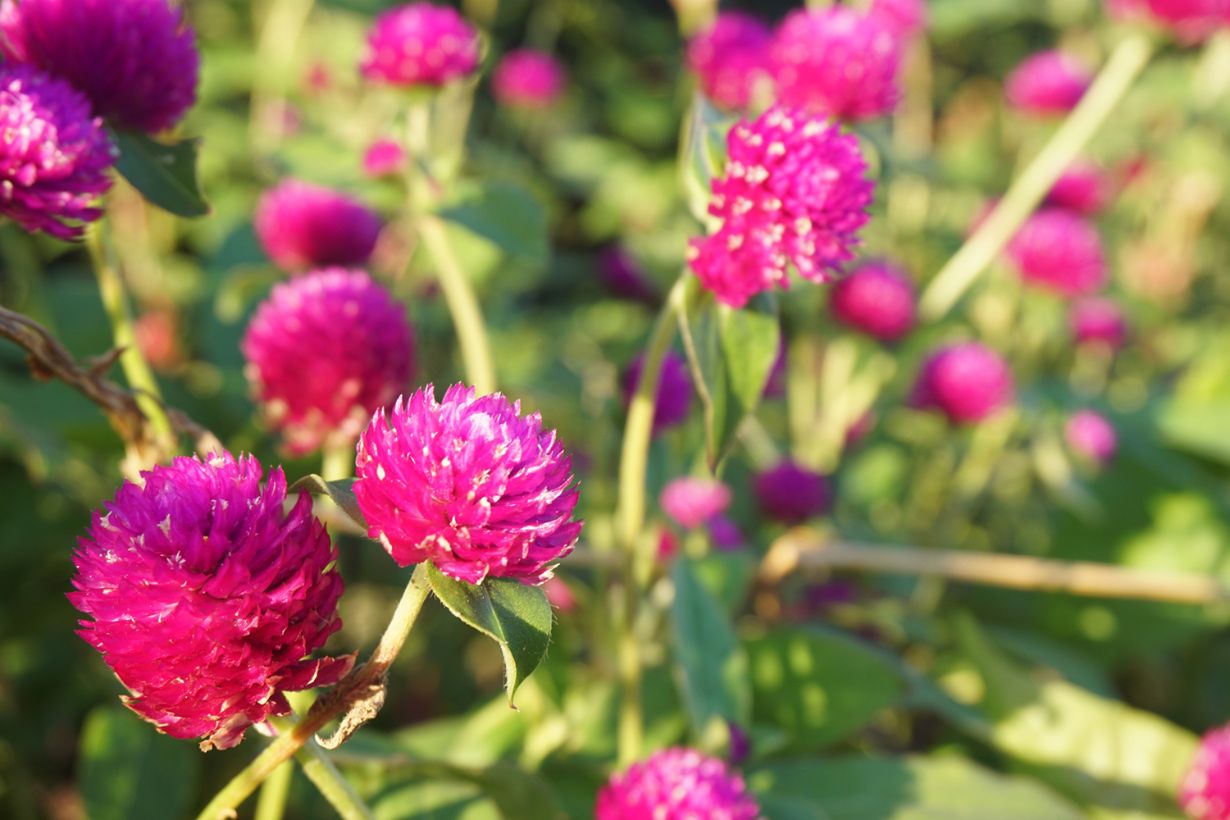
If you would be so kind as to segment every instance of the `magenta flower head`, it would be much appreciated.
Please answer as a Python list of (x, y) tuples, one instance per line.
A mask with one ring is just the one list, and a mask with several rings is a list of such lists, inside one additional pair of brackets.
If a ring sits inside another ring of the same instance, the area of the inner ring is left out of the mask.
[(403, 307), (363, 271), (336, 268), (317, 271), (275, 286), (269, 299), (256, 310), (241, 345), (247, 364), (245, 371), (268, 421), (283, 434), (287, 449), (294, 454), (309, 453), (328, 443), (351, 441), (363, 429), (373, 411), (391, 402), (408, 384), (414, 371), (414, 338)]
[(1065, 439), (1071, 449), (1090, 461), (1103, 466), (1113, 459), (1117, 451), (1118, 438), (1114, 428), (1104, 417), (1094, 411), (1082, 410), (1069, 417), (1064, 428)]
[(396, 139), (384, 138), (372, 142), (365, 151), (362, 162), (363, 171), (366, 176), (373, 178), (377, 178), (399, 174), (406, 168), (407, 162), (406, 152), (400, 143)]
[(381, 228), (380, 216), (357, 200), (331, 189), (291, 179), (263, 192), (254, 215), (254, 228), (264, 250), (277, 265), (289, 271), (299, 271), (316, 267), (365, 265), (374, 251)]
[(914, 288), (907, 274), (896, 266), (886, 262), (871, 262), (863, 265), (849, 275), (841, 279), (832, 287), (829, 305), (835, 317), (845, 325), (884, 341), (896, 341), (908, 334), (914, 327), (916, 320), (915, 295)]
[(492, 79), (492, 91), (497, 102), (508, 107), (534, 110), (547, 108), (554, 104), (563, 93), (565, 85), (565, 74), (562, 65), (550, 54), (528, 49), (509, 51), (496, 67)]
[(1180, 786), (1178, 802), (1187, 815), (1194, 820), (1230, 820), (1230, 726), (1224, 726), (1205, 734)]
[(359, 68), (366, 80), (400, 86), (423, 86), (438, 87), (471, 74), (478, 65), (480, 46), (477, 31), (454, 9), (425, 2), (416, 2), (390, 9), (378, 16), (369, 32), (366, 51)]
[(662, 490), (659, 501), (664, 512), (684, 529), (695, 529), (700, 527), (712, 518), (725, 511), (732, 499), (731, 490), (718, 480), (689, 477), (682, 477), (670, 481)]
[(594, 820), (690, 820), (701, 818), (708, 820), (756, 820), (760, 815), (759, 806), (747, 789), (742, 778), (722, 761), (688, 748), (670, 748), (658, 752), (641, 762), (633, 764), (624, 773), (613, 775), (597, 797)]
[(1048, 205), (1066, 209), (1085, 216), (1092, 216), (1106, 208), (1112, 196), (1112, 184), (1105, 173), (1095, 165), (1087, 162), (1078, 162), (1063, 173), (1053, 186), (1046, 199)]
[[(655, 434), (686, 421), (692, 406), (692, 383), (686, 360), (669, 350), (664, 358), (656, 396), (653, 427)], [(643, 356), (637, 356), (624, 373), (622, 386), (625, 406), (629, 404), (640, 381), (643, 365)]]
[(934, 409), (943, 413), (953, 424), (965, 424), (977, 422), (990, 416), (1012, 400), (1014, 389), (1012, 374), (1006, 362), (995, 352), (974, 341), (943, 346), (932, 353), (924, 363), (912, 393), (911, 404), (922, 409)]
[(919, 35), (926, 29), (928, 16), (926, 0), (872, 0), (870, 12), (884, 20), (894, 31), (899, 38), (906, 39)]
[(882, 15), (860, 12), (845, 6), (834, 6), (822, 9), (799, 9), (788, 15), (776, 30), (770, 52), (771, 64), (781, 104), (804, 108), (843, 120), (862, 120), (892, 113), (899, 100), (898, 78), (901, 60), (901, 45), (896, 25)]
[(1059, 51), (1052, 50), (1038, 53), (1026, 58), (1008, 77), (1005, 84), (1005, 94), (1008, 102), (1012, 107), (1027, 113), (1041, 115), (1062, 114), (1074, 109), (1093, 80), (1088, 70), (1073, 58)]
[(61, 239), (80, 239), (84, 224), (102, 216), (96, 202), (108, 191), (112, 182), (108, 173), (115, 154), (101, 120), (91, 116), (88, 102), (68, 84), (29, 66), (0, 62), (0, 132), (6, 136), (0, 143), (0, 216), (10, 218), (29, 232), (41, 231)]
[(1125, 344), (1128, 333), (1127, 321), (1118, 304), (1107, 298), (1090, 298), (1078, 301), (1072, 305), (1069, 316), (1069, 322), (1074, 339), (1080, 344), (1104, 344), (1113, 350), (1120, 348)]
[(291, 711), (283, 693), (332, 684), (350, 669), (353, 657), (304, 660), (342, 626), (335, 610), (344, 584), (333, 564), (338, 556), (324, 527), (312, 514), (312, 500), (305, 494), (286, 512), (286, 482), (281, 468), (273, 470), (263, 490), (260, 485), (262, 470), (256, 459), (222, 453), (205, 459), (179, 457), (142, 475), (143, 485), (126, 481), (102, 513), (94, 513), (89, 533), (81, 539), (73, 560), (77, 571), (69, 601), (86, 616), (78, 633), (97, 650), (131, 694), (123, 699), (132, 710), (174, 738), (204, 738), (202, 749), (237, 745), (248, 727)]
[(1025, 281), (1065, 297), (1082, 296), (1095, 292), (1107, 283), (1106, 257), (1102, 250), (1102, 239), (1094, 225), (1079, 215), (1060, 208), (1043, 208), (1028, 219), (1008, 244), (1008, 257)]
[(732, 551), (742, 549), (747, 543), (745, 538), (737, 523), (723, 514), (718, 514), (707, 520), (706, 525), (711, 541), (716, 548), (725, 551)]
[(758, 18), (739, 12), (724, 12), (719, 15), (713, 25), (693, 37), (688, 44), (686, 58), (688, 68), (696, 74), (703, 93), (718, 107), (734, 111), (746, 110), (751, 104), (753, 95), (758, 83), (769, 77), (769, 47), (772, 37), (769, 27)]
[(195, 101), (199, 70), (199, 57), (192, 28), (185, 22), (181, 8), (162, 0), (4, 0), (0, 8), (0, 50), (8, 59), (37, 66), (69, 82), (90, 100), (94, 113), (118, 127), (155, 133), (175, 127)]
[(583, 525), (572, 518), (579, 494), (572, 485), (571, 462), (553, 430), (544, 430), (539, 413), (521, 416), (520, 405), (499, 394), (480, 396), (471, 388), (458, 384), (449, 388), (439, 403), (430, 384), (397, 402), (391, 411), (378, 410), (360, 439), (356, 467), (355, 493), (373, 539), (378, 539), (400, 566), (427, 561), (452, 578), (478, 585), (487, 577), (515, 579), (525, 584), (541, 584), (552, 577), (555, 562), (571, 553)]
[(1230, 26), (1230, 0), (1143, 0), (1143, 4), (1149, 13), (1162, 25), (1172, 31), (1181, 42), (1191, 44), (1206, 39), (1220, 28)]
[(867, 166), (855, 137), (843, 133), (838, 125), (796, 109), (772, 108), (753, 121), (738, 122), (727, 135), (728, 159), (724, 176), (714, 179), (708, 212), (720, 226), (712, 235), (691, 241), (688, 252), (689, 266), (720, 302), (739, 308), (756, 294), (777, 287), (787, 289), (791, 267), (805, 280), (823, 282), (853, 256), (874, 192), (874, 183), (866, 178)]
[(762, 513), (769, 518), (787, 524), (797, 524), (828, 511), (832, 505), (833, 495), (829, 480), (824, 476), (801, 466), (792, 461), (784, 460), (774, 467), (755, 476), (753, 484), (753, 491)]

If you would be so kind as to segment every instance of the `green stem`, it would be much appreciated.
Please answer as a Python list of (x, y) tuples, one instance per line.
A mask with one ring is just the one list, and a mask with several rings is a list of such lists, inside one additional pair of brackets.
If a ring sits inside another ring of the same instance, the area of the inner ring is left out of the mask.
[(1081, 101), (1036, 157), (1024, 170), (986, 220), (936, 276), (924, 293), (920, 302), (921, 312), (929, 319), (938, 319), (948, 312), (1000, 252), (1102, 125), (1148, 62), (1153, 50), (1153, 43), (1145, 33), (1133, 33), (1119, 43), (1096, 79)]
[(254, 75), (255, 80), (250, 100), (250, 139), (258, 155), (267, 153), (276, 148), (284, 134), (283, 118), (285, 114), (288, 79), (292, 74), (295, 51), (314, 5), (314, 0), (272, 0), (266, 6), (256, 50), (256, 64), (263, 68)]
[(338, 813), (342, 820), (370, 820), (374, 815), (354, 789), (352, 785), (341, 773), (317, 743), (310, 739), (296, 755), (304, 773), (322, 795)]
[(293, 765), (288, 762), (280, 765), (264, 783), (261, 787), (255, 812), (254, 820), (280, 820), (284, 816), (294, 771)]

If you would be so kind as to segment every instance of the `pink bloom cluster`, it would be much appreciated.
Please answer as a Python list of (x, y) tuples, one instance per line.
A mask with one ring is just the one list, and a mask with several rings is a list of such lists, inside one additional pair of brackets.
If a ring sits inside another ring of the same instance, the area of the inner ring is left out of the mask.
[[(402, 306), (363, 271), (335, 268), (313, 272), (275, 286), (269, 299), (256, 310), (241, 345), (247, 364), (247, 374), (267, 419), (284, 434), (287, 449), (293, 453), (308, 453), (331, 441), (348, 441), (358, 434), (372, 413), (392, 401), (408, 384), (414, 370), (414, 338)], [(310, 356), (312, 350), (325, 355)]]
[(369, 145), (364, 154), (362, 164), (365, 175), (375, 178), (397, 174), (405, 169), (407, 162), (406, 152), (400, 143), (394, 139), (384, 138), (375, 141)]
[(728, 134), (728, 157), (725, 174), (713, 181), (709, 212), (720, 225), (714, 233), (689, 244), (689, 266), (722, 303), (741, 308), (755, 294), (777, 287), (787, 288), (790, 268), (809, 281), (823, 282), (853, 255), (873, 197), (874, 183), (866, 178), (867, 167), (856, 139), (828, 121), (796, 109), (773, 107), (755, 120), (738, 122)]
[(1112, 196), (1112, 183), (1104, 171), (1097, 166), (1087, 162), (1078, 162), (1065, 171), (1055, 183), (1046, 198), (1047, 204), (1072, 211), (1085, 216), (1092, 216), (1106, 208)]
[(376, 245), (381, 228), (380, 216), (355, 199), (331, 189), (291, 179), (268, 190), (261, 196), (254, 217), (254, 228), (264, 250), (277, 265), (288, 271), (299, 271), (314, 267), (337, 266), (362, 266), (369, 260)]
[(899, 268), (887, 262), (868, 262), (835, 283), (831, 289), (829, 305), (835, 317), (845, 325), (884, 341), (896, 341), (908, 334), (914, 327), (916, 320), (915, 294), (913, 285), (907, 274)]
[(623, 773), (614, 775), (598, 795), (595, 811), (595, 820), (756, 820), (760, 815), (759, 806), (747, 790), (741, 777), (720, 760), (686, 748), (671, 748), (658, 752), (641, 762), (632, 765)]
[(1081, 216), (1062, 208), (1043, 208), (1029, 218), (1008, 245), (1007, 254), (1023, 279), (1065, 297), (1086, 295), (1097, 291), (1106, 283), (1107, 267), (1100, 237), (1096, 228)]
[(1073, 304), (1070, 310), (1069, 321), (1073, 336), (1077, 342), (1082, 344), (1099, 343), (1114, 349), (1122, 347), (1126, 340), (1128, 331), (1126, 319), (1120, 307), (1113, 300), (1102, 298), (1091, 298), (1081, 300)]
[(1230, 726), (1224, 726), (1205, 734), (1181, 784), (1178, 799), (1179, 804), (1189, 817), (1195, 820), (1230, 820)]
[(582, 527), (572, 516), (579, 496), (572, 484), (571, 461), (552, 430), (544, 430), (538, 413), (521, 417), (519, 405), (498, 394), (478, 396), (473, 389), (459, 384), (450, 387), (438, 403), (431, 384), (398, 401), (391, 411), (378, 410), (359, 442), (354, 490), (373, 539), (379, 539), (399, 566), (428, 560), (449, 577), (476, 584), (488, 577), (512, 578), (527, 584), (541, 584), (552, 576), (554, 563), (571, 552)]
[(368, 35), (367, 48), (360, 67), (363, 76), (372, 81), (401, 86), (441, 86), (472, 73), (477, 68), (479, 57), (479, 40), (476, 30), (454, 9), (425, 2), (416, 2), (390, 9), (377, 17)]
[(695, 73), (706, 96), (721, 108), (739, 111), (749, 108), (756, 85), (769, 77), (769, 46), (773, 36), (769, 27), (756, 17), (739, 12), (722, 12), (711, 27), (695, 36), (688, 44), (686, 56), (688, 67)]
[(928, 15), (927, 0), (873, 0), (869, 12), (882, 18), (895, 32), (899, 38), (909, 38), (921, 34), (926, 28)]
[(797, 524), (825, 512), (831, 507), (833, 499), (832, 489), (827, 478), (792, 461), (786, 460), (754, 477), (753, 490), (761, 511), (769, 518), (788, 524)]
[(125, 482), (101, 515), (95, 512), (88, 536), (80, 538), (70, 602), (89, 619), (81, 621), (80, 635), (98, 651), (131, 693), (124, 703), (167, 734), (180, 738), (204, 737), (203, 748), (237, 745), (248, 727), (291, 710), (283, 693), (332, 684), (350, 668), (352, 657), (304, 660), (341, 626), (335, 609), (344, 584), (333, 565), (337, 556), (324, 526), (313, 517), (311, 499), (303, 494), (289, 512), (285, 511), (286, 483), (281, 468), (272, 471), (263, 490), (260, 485), (262, 469), (253, 457), (236, 458), (223, 452), (203, 461), (182, 457), (142, 474), (143, 484)]
[(492, 90), (497, 102), (512, 108), (537, 109), (547, 108), (555, 103), (564, 91), (565, 76), (563, 67), (551, 54), (527, 49), (510, 51), (495, 69), (492, 79)]
[(940, 410), (952, 423), (963, 424), (976, 422), (988, 417), (1012, 401), (1014, 390), (1012, 374), (1006, 362), (995, 352), (978, 343), (967, 342), (948, 345), (935, 351), (925, 360), (913, 390), (910, 403), (919, 408)]
[(1137, 6), (1142, 6), (1159, 22), (1171, 30), (1180, 41), (1187, 43), (1194, 43), (1204, 40), (1221, 28), (1230, 27), (1230, 0), (1137, 0)]
[(1070, 416), (1065, 424), (1064, 431), (1065, 439), (1073, 451), (1099, 465), (1104, 465), (1113, 459), (1117, 451), (1118, 438), (1114, 428), (1107, 419), (1092, 410), (1082, 410)]
[(697, 529), (726, 510), (732, 499), (731, 490), (721, 482), (711, 479), (688, 477), (682, 477), (670, 481), (661, 492), (659, 500), (663, 511), (678, 524), (686, 529)]
[(0, 143), (0, 215), (10, 218), (29, 231), (42, 231), (62, 239), (78, 239), (83, 231), (80, 223), (92, 222), (102, 214), (95, 202), (110, 189), (111, 181), (108, 173), (115, 152), (100, 119), (91, 116), (88, 101), (68, 84), (29, 66), (0, 62), (0, 133), (6, 135)]
[[(692, 403), (692, 384), (687, 362), (678, 354), (668, 351), (663, 361), (656, 397), (653, 427), (655, 433), (685, 422), (690, 412)], [(628, 367), (624, 374), (622, 387), (625, 405), (629, 404), (639, 383), (643, 369), (643, 355), (639, 355)]]
[(1066, 113), (1076, 106), (1092, 82), (1092, 77), (1088, 70), (1073, 58), (1059, 51), (1039, 52), (1027, 58), (1010, 74), (1005, 83), (1005, 93), (1008, 103), (1015, 108), (1032, 114), (1049, 115)]

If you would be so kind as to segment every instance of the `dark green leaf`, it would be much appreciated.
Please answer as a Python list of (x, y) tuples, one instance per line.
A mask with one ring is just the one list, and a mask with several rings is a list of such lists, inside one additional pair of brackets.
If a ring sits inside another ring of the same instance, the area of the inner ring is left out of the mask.
[(115, 166), (120, 174), (152, 204), (178, 216), (199, 217), (209, 213), (209, 207), (199, 189), (196, 168), (199, 143), (193, 139), (171, 144), (161, 143), (140, 132), (118, 131), (114, 135), (120, 154)]
[(88, 715), (81, 738), (80, 759), (80, 788), (87, 815), (94, 820), (158, 820), (162, 818), (186, 816), (195, 792), (201, 756), (191, 741), (176, 740), (161, 734), (129, 712), (114, 707), (99, 707)]
[(719, 306), (721, 347), (730, 391), (737, 403), (739, 421), (754, 412), (760, 401), (778, 353), (781, 334), (776, 301), (772, 294), (760, 294), (743, 308), (738, 310), (725, 306)]
[(356, 479), (351, 478), (334, 481), (326, 481), (318, 474), (309, 474), (296, 482), (288, 489), (291, 493), (302, 492), (329, 497), (347, 516), (366, 531), (368, 526), (358, 503), (353, 488)]
[(439, 216), (462, 227), (494, 244), (510, 256), (525, 258), (537, 262), (544, 262), (548, 255), (548, 227), (544, 208), (533, 194), (518, 185), (498, 180), (480, 185), (476, 184), (464, 187), (459, 198), (439, 212)]
[(552, 610), (541, 588), (526, 585), (514, 580), (489, 578), (479, 585), (450, 579), (433, 566), (429, 566), (428, 576), (433, 592), (455, 616), (467, 624), (497, 641), (504, 657), (506, 674), (505, 687), (510, 705), (519, 686), (534, 670), (546, 654), (552, 627)]

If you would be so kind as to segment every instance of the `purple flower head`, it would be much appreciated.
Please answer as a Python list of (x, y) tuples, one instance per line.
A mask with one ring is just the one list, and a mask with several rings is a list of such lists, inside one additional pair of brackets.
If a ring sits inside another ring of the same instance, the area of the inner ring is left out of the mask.
[(1171, 30), (1181, 42), (1191, 44), (1199, 42), (1207, 38), (1219, 29), (1230, 25), (1230, 0), (1142, 0), (1136, 5), (1142, 5), (1162, 25)]
[(1044, 208), (1031, 216), (1008, 245), (1006, 253), (1024, 280), (1064, 297), (1074, 297), (1090, 294), (1102, 288), (1107, 278), (1107, 266), (1099, 233), (1091, 223), (1079, 215), (1061, 208)]
[(662, 491), (659, 500), (663, 511), (678, 524), (685, 529), (695, 529), (700, 527), (712, 518), (723, 512), (729, 506), (732, 497), (730, 489), (721, 482), (711, 479), (681, 477), (668, 483)]
[(824, 9), (799, 9), (789, 14), (777, 29), (769, 52), (780, 101), (785, 105), (800, 107), (843, 120), (862, 120), (892, 113), (899, 100), (898, 78), (901, 60), (901, 45), (896, 26), (883, 15), (859, 12), (848, 7), (835, 5)]
[(1014, 392), (1013, 378), (1006, 362), (995, 352), (976, 342), (965, 342), (942, 347), (933, 352), (924, 363), (913, 389), (911, 404), (916, 407), (941, 411), (952, 423), (961, 424), (973, 423), (987, 418), (1010, 402)]
[(428, 561), (451, 578), (476, 584), (491, 576), (538, 585), (551, 578), (555, 563), (571, 552), (583, 525), (571, 518), (579, 496), (572, 484), (571, 462), (553, 430), (544, 429), (539, 414), (520, 415), (520, 404), (497, 394), (482, 396), (460, 384), (450, 387), (438, 403), (431, 384), (398, 401), (391, 411), (378, 410), (360, 439), (356, 467), (355, 495), (369, 526), (369, 536), (380, 541), (399, 566)]
[(399, 174), (404, 170), (407, 164), (406, 152), (398, 140), (388, 138), (373, 141), (366, 150), (363, 157), (363, 170), (365, 175), (372, 178), (377, 178)]
[(370, 81), (402, 86), (424, 85), (438, 87), (470, 74), (477, 68), (479, 57), (479, 38), (474, 28), (454, 9), (425, 2), (416, 2), (390, 9), (377, 17), (368, 35), (367, 48), (360, 67), (362, 75)]
[(619, 246), (610, 246), (602, 251), (598, 259), (598, 274), (603, 285), (614, 295), (631, 300), (654, 304), (660, 302), (660, 297), (655, 287), (628, 252)]
[(1107, 419), (1094, 411), (1082, 410), (1069, 417), (1064, 428), (1065, 439), (1072, 450), (1089, 460), (1099, 465), (1105, 465), (1113, 459), (1117, 451), (1118, 438), (1114, 428)]
[(388, 404), (408, 385), (414, 370), (414, 337), (403, 307), (363, 271), (335, 268), (312, 272), (275, 286), (269, 299), (256, 310), (241, 345), (247, 364), (246, 373), (267, 420), (283, 433), (287, 449), (296, 455), (313, 451), (327, 443), (350, 441), (363, 429), (373, 411)]
[(1078, 162), (1063, 173), (1053, 186), (1046, 199), (1048, 205), (1066, 209), (1085, 216), (1092, 216), (1106, 208), (1112, 196), (1112, 185), (1106, 174), (1097, 166), (1087, 162)]
[(737, 123), (728, 134), (728, 159), (724, 176), (713, 180), (709, 212), (721, 227), (707, 237), (692, 240), (688, 249), (689, 266), (720, 302), (739, 308), (755, 295), (776, 287), (787, 288), (790, 268), (811, 282), (822, 282), (852, 258), (873, 197), (874, 183), (866, 177), (867, 166), (856, 139), (825, 119), (796, 110), (775, 107), (754, 120)]
[[(692, 383), (686, 360), (669, 350), (664, 358), (655, 401), (654, 428), (655, 433), (680, 424), (687, 420), (692, 404)], [(625, 371), (622, 383), (625, 406), (629, 404), (640, 380), (643, 367), (643, 355), (638, 355)]]
[(928, 14), (926, 0), (872, 0), (869, 13), (881, 17), (894, 31), (899, 38), (906, 39), (919, 35), (926, 29)]
[(633, 764), (625, 772), (614, 775), (599, 793), (595, 809), (595, 820), (755, 820), (760, 816), (759, 806), (746, 788), (743, 779), (722, 761), (688, 748), (671, 748), (657, 752), (642, 762)]
[(742, 532), (734, 521), (723, 514), (717, 514), (710, 518), (706, 523), (710, 539), (715, 547), (724, 551), (732, 551), (741, 549), (746, 546), (747, 542)]
[(688, 68), (696, 74), (704, 94), (718, 107), (734, 111), (746, 110), (750, 106), (757, 83), (769, 76), (769, 62), (768, 51), (772, 36), (769, 27), (756, 17), (739, 12), (724, 12), (719, 14), (713, 25), (693, 37), (688, 44), (686, 58)]
[(1070, 310), (1069, 321), (1073, 336), (1078, 343), (1083, 344), (1093, 343), (1106, 345), (1112, 349), (1121, 348), (1126, 341), (1128, 332), (1127, 323), (1122, 310), (1114, 301), (1104, 298), (1087, 298), (1074, 303)]
[(535, 109), (547, 108), (554, 104), (563, 93), (565, 85), (565, 74), (562, 65), (551, 54), (527, 49), (510, 51), (495, 69), (492, 79), (492, 89), (496, 100), (501, 104), (512, 108)]
[(886, 262), (871, 262), (863, 265), (849, 275), (841, 279), (832, 287), (829, 304), (834, 316), (845, 325), (883, 341), (896, 341), (908, 334), (916, 323), (915, 294), (913, 284), (906, 273), (896, 266)]
[(1230, 820), (1230, 726), (1223, 726), (1205, 734), (1180, 786), (1178, 802), (1187, 815), (1194, 820)]
[(1062, 114), (1074, 109), (1092, 82), (1092, 76), (1086, 68), (1071, 57), (1059, 51), (1041, 51), (1027, 58), (1010, 74), (1005, 83), (1005, 93), (1008, 103), (1013, 107), (1027, 113), (1042, 115)]
[(88, 102), (68, 84), (33, 67), (0, 62), (0, 130), (6, 137), (0, 144), (0, 215), (11, 219), (30, 232), (40, 231), (65, 240), (80, 239), (84, 223), (95, 221), (103, 213), (96, 205), (98, 199), (108, 191), (112, 182), (108, 172), (115, 154), (101, 120), (91, 116)]
[(193, 30), (185, 21), (182, 10), (165, 0), (4, 0), (0, 8), (0, 49), (7, 58), (36, 66), (67, 81), (89, 99), (95, 113), (118, 127), (155, 133), (175, 127), (195, 101), (200, 62)]
[(754, 495), (763, 514), (769, 518), (787, 524), (798, 524), (830, 510), (833, 500), (831, 487), (828, 478), (786, 459), (774, 467), (755, 476), (753, 484)]
[(278, 265), (287, 271), (299, 271), (316, 267), (365, 265), (373, 253), (381, 228), (381, 221), (377, 214), (355, 199), (331, 189), (291, 179), (264, 192), (259, 201), (254, 218), (255, 231), (266, 253)]
[(313, 517), (310, 497), (304, 495), (286, 512), (286, 478), (278, 467), (261, 489), (262, 468), (252, 456), (237, 458), (223, 452), (205, 459), (179, 457), (142, 475), (143, 485), (126, 481), (102, 513), (96, 513), (74, 556), (76, 572), (69, 601), (86, 616), (78, 633), (97, 650), (131, 694), (122, 699), (132, 710), (174, 738), (203, 737), (202, 749), (234, 747), (249, 726), (291, 711), (283, 693), (332, 684), (350, 669), (353, 657), (305, 659), (342, 626), (335, 610), (344, 584), (333, 564), (337, 556), (324, 526)]

